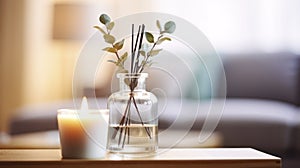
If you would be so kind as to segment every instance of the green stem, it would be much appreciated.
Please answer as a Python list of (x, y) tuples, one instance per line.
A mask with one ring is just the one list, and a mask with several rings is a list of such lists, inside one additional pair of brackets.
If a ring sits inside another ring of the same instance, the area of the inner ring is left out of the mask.
[(154, 49), (157, 44), (157, 43), (160, 39), (161, 38), (164, 36), (161, 34), (153, 45), (152, 47), (145, 57), (144, 62), (145, 63), (141, 65), (138, 71), (138, 73), (141, 73), (144, 69), (145, 65), (146, 65), (148, 60), (150, 56), (149, 54), (150, 54), (153, 49)]

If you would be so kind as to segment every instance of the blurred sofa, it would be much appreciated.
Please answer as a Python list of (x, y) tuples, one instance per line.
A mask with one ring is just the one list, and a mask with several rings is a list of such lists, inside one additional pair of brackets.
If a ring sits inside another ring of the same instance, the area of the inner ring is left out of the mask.
[[(300, 167), (300, 135), (300, 56), (287, 52), (269, 53), (227, 54), (222, 55), (224, 68), (227, 82), (227, 97), (221, 118), (215, 131), (221, 134), (222, 138), (222, 147), (251, 147), (279, 156), (283, 158), (283, 167)], [(203, 128), (203, 124), (207, 115), (210, 104), (205, 101), (200, 102), (194, 98), (177, 99), (175, 96), (163, 101), (159, 108), (162, 111), (159, 117), (159, 129), (165, 130), (171, 127), (176, 120), (177, 124), (171, 129), (180, 130), (187, 123), (192, 123), (191, 131), (199, 131)], [(57, 108), (69, 108), (73, 106), (73, 101), (66, 101), (35, 107), (27, 107), (20, 109), (19, 115), (12, 117), (10, 124), (10, 132), (12, 135), (36, 131), (43, 131), (57, 129), (56, 112)], [(195, 116), (185, 115), (178, 114), (183, 111), (188, 112), (198, 110), (201, 112)], [(101, 99), (100, 106), (105, 108), (105, 100)], [(194, 147), (187, 143), (185, 147)], [(164, 78), (159, 78), (160, 82)], [(199, 138), (195, 135), (195, 139)], [(169, 86), (164, 82), (167, 87)]]

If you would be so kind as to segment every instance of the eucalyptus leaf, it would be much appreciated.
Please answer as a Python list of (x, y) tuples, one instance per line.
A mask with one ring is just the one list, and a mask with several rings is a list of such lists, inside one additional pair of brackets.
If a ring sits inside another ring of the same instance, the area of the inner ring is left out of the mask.
[[(130, 86), (131, 84), (131, 80), (130, 82), (129, 78), (125, 78), (124, 81), (127, 86)], [(121, 72), (124, 73), (126, 72)], [(120, 72), (119, 71), (119, 73), (120, 73)]]
[(158, 45), (165, 41), (171, 41), (171, 38), (167, 37), (164, 37), (162, 38), (157, 41), (157, 45)]
[(104, 34), (103, 37), (105, 41), (106, 42), (112, 44), (115, 42), (115, 37), (111, 35), (107, 34)]
[(140, 54), (143, 56), (146, 56), (146, 52), (142, 50), (140, 50)]
[(115, 24), (113, 23), (115, 22), (110, 22), (106, 24), (106, 26), (108, 30), (112, 30)]
[(98, 29), (101, 33), (106, 34), (107, 34), (102, 28), (98, 26), (94, 26), (94, 28)]
[(110, 62), (116, 64), (117, 62), (113, 60), (107, 60), (107, 62)]
[(162, 49), (158, 49), (156, 50), (151, 50), (149, 53), (150, 56), (154, 56), (159, 54), (160, 51), (162, 51)]
[(175, 31), (176, 27), (176, 26), (175, 22), (172, 21), (168, 21), (164, 26), (165, 31), (164, 29), (164, 31), (168, 33), (173, 33)]
[(115, 49), (119, 50), (122, 49), (125, 39), (122, 40), (118, 42), (113, 45)]
[(141, 63), (144, 67), (147, 63), (144, 59)]
[(121, 60), (126, 61), (127, 57), (128, 57), (128, 53), (126, 51), (120, 58)]
[(154, 43), (154, 36), (149, 32), (145, 32), (145, 34), (146, 38), (149, 43)]
[(114, 48), (110, 47), (105, 47), (107, 48), (103, 48), (102, 50), (113, 53), (116, 53), (118, 51)]
[(107, 15), (106, 14), (102, 14), (99, 18), (99, 21), (103, 24), (105, 25), (111, 21), (110, 17)]
[(116, 65), (120, 66), (123, 65), (126, 60), (127, 60), (128, 54), (126, 51), (120, 58), (117, 62)]
[(156, 25), (158, 28), (160, 32), (162, 32), (162, 28), (159, 20), (156, 20)]

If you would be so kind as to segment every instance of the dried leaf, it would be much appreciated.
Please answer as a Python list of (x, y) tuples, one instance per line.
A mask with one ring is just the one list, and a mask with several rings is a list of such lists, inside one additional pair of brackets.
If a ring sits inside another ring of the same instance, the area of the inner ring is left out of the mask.
[(99, 18), (99, 21), (103, 24), (105, 25), (111, 21), (110, 17), (107, 15), (106, 14), (102, 14)]
[(157, 41), (157, 45), (161, 44), (162, 42), (168, 40), (166, 41), (171, 41), (171, 38), (167, 37), (164, 37), (162, 38)]
[(98, 29), (101, 33), (106, 34), (106, 33), (102, 28), (98, 26), (94, 26), (94, 28)]
[(120, 58), (120, 59), (125, 61), (127, 59), (128, 55), (128, 53), (126, 51)]
[(168, 33), (173, 33), (174, 32), (176, 28), (176, 24), (172, 21), (168, 21), (164, 26), (165, 31), (164, 29), (164, 31)]
[(102, 50), (113, 53), (116, 53), (118, 51), (114, 48), (110, 47), (107, 47), (103, 49)]
[(112, 44), (115, 42), (115, 37), (111, 35), (107, 34), (105, 34), (103, 35), (105, 42)]
[(115, 22), (110, 22), (106, 24), (106, 26), (108, 30), (112, 30), (115, 24), (113, 23)]
[(122, 40), (118, 42), (113, 45), (115, 49), (119, 50), (122, 49), (125, 39)]
[(162, 49), (158, 49), (156, 50), (151, 50), (149, 54), (150, 56), (154, 56), (159, 54), (160, 51), (162, 51)]
[[(130, 86), (131, 82), (130, 82), (129, 78), (125, 78), (124, 81), (127, 86)], [(123, 71), (123, 73), (124, 73), (124, 72)]]
[(149, 43), (154, 43), (154, 36), (149, 32), (145, 32), (145, 34), (146, 38)]

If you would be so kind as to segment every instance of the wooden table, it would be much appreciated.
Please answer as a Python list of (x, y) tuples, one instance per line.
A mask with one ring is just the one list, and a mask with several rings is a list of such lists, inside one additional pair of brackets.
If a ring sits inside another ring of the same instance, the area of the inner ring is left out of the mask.
[(61, 159), (61, 154), (59, 149), (0, 149), (0, 168), (35, 168), (39, 167), (46, 168), (165, 168), (169, 167), (176, 168), (193, 168), (197, 167), (204, 168), (268, 168), (281, 168), (281, 159), (277, 157), (268, 154), (249, 148), (176, 148), (171, 150), (160, 149), (157, 154), (151, 157), (137, 157), (131, 158), (118, 155), (107, 154), (106, 158), (102, 159), (96, 159), (92, 160), (88, 159)]
[[(60, 148), (59, 135), (58, 131), (47, 131), (43, 132), (38, 132), (22, 134), (14, 135), (10, 137), (7, 143), (0, 143), (0, 149), (56, 149)], [(172, 148), (206, 148), (208, 147), (213, 148), (222, 146), (222, 137), (220, 133), (215, 132), (204, 142), (199, 143), (198, 139), (199, 135), (199, 131), (190, 131), (176, 144), (172, 144)], [(159, 148), (165, 148), (170, 146), (170, 141), (173, 142), (172, 138), (173, 139), (177, 139), (179, 138), (173, 135), (180, 135), (185, 134), (185, 131), (175, 131), (168, 130), (169, 136), (163, 136), (159, 137)]]

